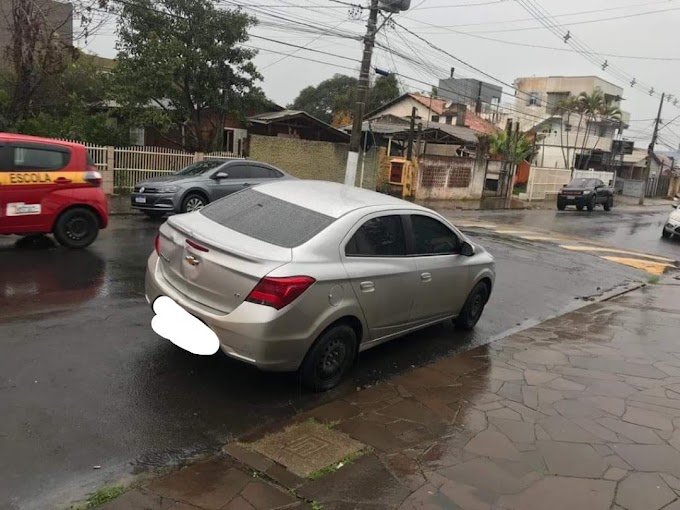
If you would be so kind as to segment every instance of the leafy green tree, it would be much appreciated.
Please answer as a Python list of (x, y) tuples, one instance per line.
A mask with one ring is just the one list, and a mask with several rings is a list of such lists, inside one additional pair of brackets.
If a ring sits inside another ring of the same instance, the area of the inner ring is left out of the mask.
[[(302, 110), (328, 123), (332, 123), (334, 118), (347, 117), (353, 115), (358, 79), (337, 73), (331, 78), (323, 81), (316, 86), (308, 86), (301, 91), (289, 108), (297, 110)], [(368, 92), (367, 103), (365, 110), (367, 114), (399, 96), (400, 92), (395, 75), (378, 77)]]
[(220, 143), (226, 118), (233, 113), (242, 113), (252, 102), (260, 100), (264, 96), (254, 81), (262, 79), (251, 60), (256, 52), (241, 45), (248, 40), (248, 29), (255, 24), (255, 19), (238, 10), (221, 10), (213, 0), (134, 0), (124, 4), (120, 11), (119, 22), (118, 64), (115, 71), (117, 100), (140, 121), (152, 121), (161, 127), (183, 129), (185, 134), (184, 149), (200, 151), (209, 151)]

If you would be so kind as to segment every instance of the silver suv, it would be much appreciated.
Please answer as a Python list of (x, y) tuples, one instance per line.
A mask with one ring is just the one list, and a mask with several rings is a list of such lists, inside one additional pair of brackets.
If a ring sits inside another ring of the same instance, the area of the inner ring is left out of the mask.
[(183, 213), (198, 210), (211, 202), (235, 192), (254, 185), (273, 180), (294, 178), (277, 168), (260, 162), (242, 159), (228, 160), (207, 160), (195, 163), (175, 173), (142, 181), (135, 185), (131, 198), (131, 206), (150, 217), (159, 218), (168, 212)]

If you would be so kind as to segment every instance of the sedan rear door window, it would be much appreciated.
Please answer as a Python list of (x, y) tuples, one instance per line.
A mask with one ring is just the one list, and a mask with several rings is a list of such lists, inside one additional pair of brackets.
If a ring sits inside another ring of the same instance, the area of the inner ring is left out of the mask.
[(401, 215), (392, 215), (374, 218), (365, 222), (354, 235), (347, 245), (345, 251), (347, 256), (352, 257), (397, 257), (406, 255), (406, 244)]
[(433, 255), (456, 254), (460, 253), (461, 241), (453, 231), (441, 222), (431, 217), (420, 215), (412, 215), (411, 220), (414, 236), (414, 255)]

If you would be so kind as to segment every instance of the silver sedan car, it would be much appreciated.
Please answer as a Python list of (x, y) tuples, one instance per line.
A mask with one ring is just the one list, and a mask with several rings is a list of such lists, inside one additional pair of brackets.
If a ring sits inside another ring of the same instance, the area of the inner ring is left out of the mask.
[(452, 319), (464, 330), (476, 325), (491, 294), (495, 278), (494, 258), (434, 211), (386, 195), (330, 182), (280, 180), (238, 192), (192, 213), (174, 216), (161, 226), (155, 250), (149, 257), (146, 278), (146, 295), (149, 303), (164, 295), (207, 325), (217, 336), (223, 353), (266, 370), (299, 371), (303, 383), (317, 392), (337, 386), (362, 351), (421, 328)]

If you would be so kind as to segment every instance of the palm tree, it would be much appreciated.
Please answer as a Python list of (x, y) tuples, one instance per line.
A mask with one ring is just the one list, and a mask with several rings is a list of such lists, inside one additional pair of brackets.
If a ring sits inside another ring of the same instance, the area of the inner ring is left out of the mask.
[[(603, 101), (603, 102), (598, 111), (596, 117), (599, 124), (605, 124), (609, 125), (620, 122), (622, 114), (621, 110), (617, 107), (613, 105), (611, 101)], [(593, 149), (590, 149), (588, 157), (586, 161), (585, 168), (587, 169), (591, 159), (593, 151)], [(594, 145), (596, 148), (602, 136), (602, 132), (601, 129), (598, 133), (598, 137)]]
[(591, 128), (594, 122), (606, 105), (604, 93), (598, 86), (591, 95), (583, 92), (577, 97), (580, 104), (581, 116), (577, 133), (576, 143), (578, 143), (578, 134), (580, 131), (580, 126), (584, 116), (586, 120), (586, 130), (581, 147), (581, 156), (585, 151), (590, 133)]
[(488, 154), (493, 157), (499, 157), (509, 164), (517, 165), (526, 160), (531, 160), (535, 154), (536, 149), (532, 141), (524, 134), (517, 131), (510, 133), (507, 131), (499, 131), (488, 136), (487, 140), (488, 146)]
[[(561, 118), (560, 139), (565, 168), (568, 168), (571, 160), (569, 152), (569, 133), (571, 130), (571, 116), (575, 113), (579, 114), (579, 126), (577, 132), (577, 137), (580, 129), (583, 113), (581, 108), (582, 104), (578, 97), (570, 96), (560, 101), (556, 106)], [(566, 153), (565, 150), (564, 136), (566, 132)]]

